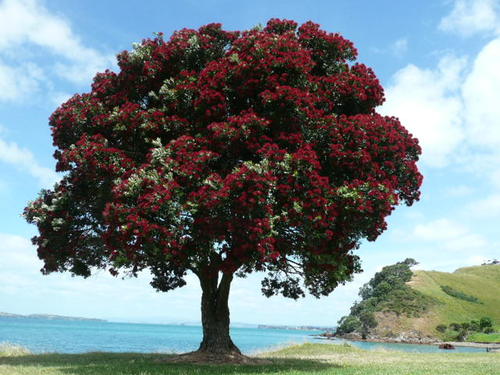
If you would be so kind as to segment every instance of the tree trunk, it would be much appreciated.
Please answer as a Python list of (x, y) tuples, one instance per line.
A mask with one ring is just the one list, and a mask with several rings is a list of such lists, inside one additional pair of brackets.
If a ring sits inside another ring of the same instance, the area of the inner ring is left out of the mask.
[(230, 285), (233, 277), (232, 274), (223, 274), (220, 282), (218, 286), (218, 273), (209, 277), (200, 277), (200, 282), (202, 290), (202, 297), (201, 306), (203, 333), (203, 339), (198, 350), (199, 352), (203, 352), (217, 354), (234, 354), (241, 355), (240, 350), (235, 346), (230, 337), (229, 330), (229, 324), (230, 322), (228, 301), (230, 289)]

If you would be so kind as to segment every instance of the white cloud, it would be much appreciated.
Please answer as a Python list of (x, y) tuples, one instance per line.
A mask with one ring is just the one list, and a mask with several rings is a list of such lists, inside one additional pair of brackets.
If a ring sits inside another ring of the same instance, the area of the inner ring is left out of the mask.
[(0, 161), (14, 166), (28, 173), (37, 179), (41, 186), (48, 187), (54, 184), (59, 178), (53, 170), (42, 166), (38, 163), (35, 157), (28, 149), (20, 147), (14, 142), (8, 142), (0, 138)]
[(451, 240), (461, 236), (465, 235), (467, 232), (466, 228), (459, 224), (451, 221), (448, 219), (439, 219), (423, 224), (418, 224), (414, 229), (413, 234), (416, 238), (420, 240), (431, 241), (442, 241)]
[(44, 74), (40, 67), (39, 67), (33, 63), (25, 63), (18, 66), (10, 66), (3, 63), (0, 59), (0, 101), (22, 101), (23, 98), (27, 98), (31, 94), (38, 91), (42, 82), (45, 80)]
[(392, 84), (386, 90), (386, 102), (381, 109), (382, 113), (399, 117), (404, 125), (418, 138), (423, 149), (423, 161), (432, 166), (444, 166), (448, 164), (451, 156), (464, 137), (462, 127), (462, 102), (457, 92), (466, 60), (462, 58), (447, 56), (441, 59), (436, 69), (422, 69), (414, 65), (409, 65), (399, 71), (394, 75)]
[[(387, 101), (381, 109), (382, 113), (399, 116), (404, 125), (419, 139), (423, 149), (422, 161), (426, 164), (435, 167), (444, 167), (452, 163), (459, 165), (464, 169), (489, 178), (494, 182), (499, 180), (500, 168), (496, 167), (500, 158), (500, 92), (500, 71), (497, 66), (500, 59), (500, 36), (485, 44), (477, 56), (472, 58), (443, 56), (435, 68), (421, 68), (410, 64), (396, 73), (386, 91)], [(500, 2), (496, 0), (455, 0), (452, 12), (441, 20), (441, 29), (469, 34), (482, 31), (500, 31)]]
[(0, 233), (0, 299), (2, 303), (0, 311), (28, 313), (52, 313), (66, 315), (110, 318), (115, 317), (127, 318), (131, 320), (142, 317), (149, 318), (156, 317), (158, 321), (169, 322), (182, 320), (191, 321), (199, 319), (200, 288), (192, 275), (187, 278), (188, 286), (166, 294), (155, 292), (149, 284), (150, 276), (146, 271), (137, 278), (128, 278), (124, 280), (113, 277), (106, 271), (98, 272), (89, 278), (73, 277), (67, 273), (53, 273), (47, 276), (42, 275), (39, 271), (43, 264), (38, 258), (35, 248), (27, 238), (7, 233)]
[(457, 186), (452, 186), (446, 189), (445, 188), (444, 194), (445, 194), (452, 197), (462, 197), (467, 196), (473, 193), (474, 191), (475, 190), (471, 187), (466, 185), (455, 185)]
[(28, 250), (32, 248), (31, 242), (27, 239), (20, 236), (0, 233), (0, 254), (3, 260), (1, 268), (3, 272), (7, 270), (16, 270), (20, 267), (27, 269), (39, 270), (41, 267), (41, 263), (36, 256), (36, 253)]
[[(53, 14), (37, 0), (4, 0), (0, 5), (0, 54), (16, 59), (16, 50), (22, 51), (25, 46), (37, 46), (54, 55), (57, 60), (47, 65), (47, 70), (52, 69), (51, 73), (77, 84), (87, 83), (97, 71), (101, 71), (114, 65), (114, 56), (103, 54), (96, 50), (84, 45), (78, 36), (74, 34), (68, 21), (58, 15)], [(3, 71), (16, 70), (9, 80), (19, 83), (21, 92), (37, 88), (36, 82), (28, 79), (33, 76), (28, 70), (28, 76), (22, 81), (19, 77), (21, 72), (27, 70), (14, 68), (19, 64), (15, 61), (8, 66), (3, 65)], [(10, 99), (14, 97), (14, 93), (6, 98)], [(24, 53), (20, 52), (20, 57), (24, 57)]]
[(500, 194), (494, 194), (482, 199), (474, 202), (468, 205), (466, 210), (468, 214), (476, 218), (487, 218), (500, 217)]
[(371, 47), (371, 49), (374, 53), (387, 55), (389, 53), (399, 58), (401, 57), (407, 52), (408, 48), (408, 39), (403, 37), (402, 37), (389, 44), (382, 48), (376, 47)]
[(458, 222), (446, 218), (442, 218), (422, 224), (416, 225), (412, 233), (414, 240), (430, 243), (433, 248), (434, 258), (441, 251), (451, 252), (457, 254), (467, 253), (471, 251), (476, 251), (478, 255), (489, 253), (490, 249), (488, 241), (482, 236), (476, 233), (471, 232), (469, 228)]
[(408, 49), (408, 40), (405, 38), (400, 38), (393, 43), (390, 48), (393, 54), (399, 57), (401, 57)]
[(464, 117), (467, 124), (467, 135), (477, 145), (490, 147), (496, 150), (500, 144), (500, 71), (499, 67), (500, 61), (500, 37), (488, 43), (480, 52), (474, 62), (472, 70), (465, 80), (462, 89), (462, 93), (464, 101)]
[(500, 19), (499, 15), (500, 7), (498, 0), (455, 0), (451, 13), (442, 19), (439, 26), (441, 30), (460, 34), (464, 36), (469, 36), (478, 33), (491, 32), (500, 33)]
[(58, 106), (70, 99), (72, 96), (73, 95), (63, 92), (54, 92), (52, 95), (51, 99), (53, 104), (57, 106)]
[(496, 170), (492, 172), (490, 178), (493, 184), (497, 189), (500, 188), (500, 168), (498, 167), (500, 164), (500, 160), (499, 163), (496, 164), (497, 168)]
[(387, 101), (380, 110), (381, 113), (398, 116), (404, 125), (419, 139), (423, 149), (422, 161), (432, 167), (444, 167), (453, 164), (482, 178), (487, 178), (497, 186), (500, 185), (500, 123), (500, 70), (497, 66), (500, 59), (500, 36), (485, 44), (479, 53), (467, 63), (468, 59), (446, 56), (441, 58), (436, 68), (421, 68), (411, 64), (396, 73), (386, 91)]

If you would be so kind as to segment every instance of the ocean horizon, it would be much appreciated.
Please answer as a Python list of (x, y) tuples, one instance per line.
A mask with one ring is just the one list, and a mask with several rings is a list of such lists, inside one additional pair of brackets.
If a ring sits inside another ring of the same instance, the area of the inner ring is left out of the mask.
[[(0, 317), (0, 343), (8, 343), (22, 346), (34, 353), (43, 353), (128, 352), (173, 353), (181, 353), (197, 350), (202, 338), (202, 325), (191, 325), (140, 323), (129, 323), (93, 320), (73, 320), (24, 317)], [(308, 342), (342, 343), (346, 342), (352, 345), (369, 350), (376, 349), (395, 350), (415, 352), (442, 352), (437, 346), (365, 342), (352, 342), (344, 340), (316, 340), (317, 330), (304, 330), (252, 327), (234, 327), (230, 328), (232, 339), (244, 354), (250, 355)], [(461, 347), (452, 352), (481, 352), (485, 349)]]
[[(96, 320), (77, 320), (50, 318), (21, 317), (0, 317), (0, 343), (5, 342), (23, 346), (35, 353), (55, 352), (66, 353), (79, 353), (97, 351), (122, 352), (150, 352), (179, 353), (197, 350), (202, 338), (202, 329), (201, 324), (192, 323), (178, 324), (137, 323)], [(249, 327), (240, 327), (237, 322), (231, 329), (231, 335), (235, 343), (244, 353), (249, 354), (289, 345), (314, 341), (313, 335), (319, 331)]]

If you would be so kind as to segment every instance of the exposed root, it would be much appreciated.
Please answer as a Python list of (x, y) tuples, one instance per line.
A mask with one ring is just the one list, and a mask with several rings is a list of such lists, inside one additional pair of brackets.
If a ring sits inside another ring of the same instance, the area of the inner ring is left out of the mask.
[(182, 354), (159, 360), (157, 362), (166, 363), (178, 363), (201, 364), (242, 364), (257, 365), (272, 364), (270, 360), (259, 358), (249, 357), (235, 351), (226, 353), (212, 353), (204, 351), (196, 351)]

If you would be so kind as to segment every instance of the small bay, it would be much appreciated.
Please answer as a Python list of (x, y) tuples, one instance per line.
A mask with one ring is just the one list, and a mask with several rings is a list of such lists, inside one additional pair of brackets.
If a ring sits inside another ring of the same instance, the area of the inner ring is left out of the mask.
[[(5, 342), (24, 346), (34, 353), (56, 352), (63, 353), (79, 353), (100, 351), (109, 352), (153, 352), (178, 353), (196, 350), (201, 340), (202, 330), (200, 326), (153, 324), (119, 323), (100, 321), (74, 321), (50, 319), (0, 317), (0, 343)], [(279, 348), (284, 346), (309, 342), (343, 343), (343, 340), (318, 340), (313, 337), (320, 332), (313, 331), (261, 328), (231, 328), (231, 335), (236, 345), (246, 354), (250, 354)], [(365, 349), (379, 349), (421, 352), (444, 352), (434, 345), (420, 345), (362, 342), (353, 342), (345, 341), (355, 346)], [(484, 352), (485, 349), (461, 347), (449, 352)]]

